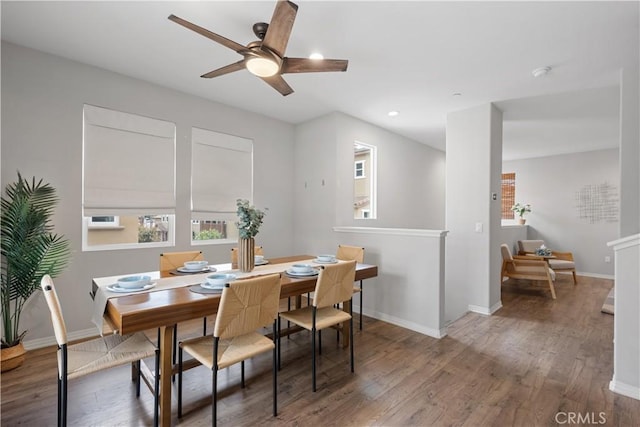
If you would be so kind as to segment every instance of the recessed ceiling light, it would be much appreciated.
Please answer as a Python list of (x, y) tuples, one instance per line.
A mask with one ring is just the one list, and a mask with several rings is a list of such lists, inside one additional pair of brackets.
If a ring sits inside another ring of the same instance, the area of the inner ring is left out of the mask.
[(323, 55), (321, 53), (315, 52), (309, 56), (309, 59), (317, 60), (321, 60), (324, 59)]
[(463, 95), (460, 93), (460, 92), (456, 92), (451, 95), (454, 97), (459, 97)]
[(399, 115), (399, 112), (397, 111), (390, 111), (389, 113), (388, 111), (388, 116), (393, 117), (395, 117)]
[(543, 67), (542, 67), (535, 69), (532, 71), (532, 75), (537, 78), (539, 77), (543, 77), (544, 76), (551, 71), (551, 67), (547, 66)]

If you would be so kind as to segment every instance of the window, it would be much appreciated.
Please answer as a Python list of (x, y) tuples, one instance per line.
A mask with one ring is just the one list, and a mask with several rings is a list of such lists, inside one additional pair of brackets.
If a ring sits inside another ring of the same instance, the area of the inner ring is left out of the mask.
[(90, 228), (94, 227), (105, 228), (114, 228), (119, 227), (119, 216), (93, 216), (89, 218), (89, 224), (88, 224)]
[(235, 225), (237, 208), (236, 203), (237, 199), (252, 200), (253, 164), (253, 141), (249, 139), (198, 128), (192, 128), (191, 211), (191, 234), (192, 244), (237, 242), (238, 234)]
[(502, 215), (502, 219), (514, 219), (514, 213), (511, 209), (515, 202), (515, 173), (502, 173), (502, 183), (501, 187), (502, 199), (501, 209)]
[(366, 163), (362, 160), (359, 161), (355, 161), (355, 165), (354, 178), (356, 179), (365, 178), (365, 172), (364, 168)]
[(89, 105), (84, 105), (83, 114), (83, 251), (165, 246), (174, 244), (173, 226), (175, 210), (175, 123)]
[(354, 211), (354, 219), (374, 219), (376, 210), (376, 191), (377, 187), (376, 174), (376, 147), (356, 141), (353, 146), (354, 148), (354, 197), (353, 201)]

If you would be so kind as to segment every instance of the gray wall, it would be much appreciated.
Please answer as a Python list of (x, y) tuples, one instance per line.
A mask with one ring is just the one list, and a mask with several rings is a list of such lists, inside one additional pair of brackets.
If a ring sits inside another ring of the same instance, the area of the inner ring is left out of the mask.
[[(490, 103), (468, 109), (447, 114), (446, 154), (447, 158), (446, 179), (446, 228), (448, 232), (446, 250), (445, 290), (446, 296), (445, 319), (450, 322), (460, 317), (469, 310), (489, 314), (501, 307), (500, 296), (500, 243), (502, 236), (499, 212), (500, 201), (499, 176), (501, 168), (502, 133), (502, 113)], [(493, 202), (491, 193), (496, 193), (497, 199)]]
[[(504, 162), (503, 172), (516, 172), (516, 201), (532, 204), (532, 212), (527, 215), (528, 239), (543, 239), (550, 248), (573, 252), (578, 272), (591, 275), (612, 277), (614, 273), (614, 256), (612, 248), (607, 247), (607, 242), (617, 239), (619, 222), (611, 222), (599, 221), (594, 223), (580, 218), (575, 194), (586, 186), (607, 183), (615, 187), (619, 196), (620, 186), (619, 154), (617, 149), (597, 151)], [(605, 262), (606, 256), (610, 257), (610, 262)]]
[[(257, 206), (270, 208), (257, 240), (270, 256), (290, 254), (293, 249), (293, 177), (294, 127), (289, 124), (229, 107), (104, 70), (3, 42), (2, 49), (2, 157), (1, 161), (2, 187), (16, 179), (16, 169), (26, 176), (42, 177), (56, 188), (62, 201), (56, 211), (54, 220), (55, 230), (70, 239), (74, 252), (72, 265), (56, 280), (68, 328), (71, 332), (91, 328), (89, 291), (92, 277), (108, 276), (133, 272), (157, 270), (159, 253), (168, 250), (190, 250), (190, 127), (195, 126), (254, 139), (254, 200)], [(175, 122), (177, 126), (177, 171), (176, 248), (165, 248), (88, 252), (81, 252), (82, 130), (82, 114), (83, 102)], [(44, 301), (35, 301), (24, 317), (22, 327), (30, 330), (26, 340), (53, 335)], [(210, 262), (228, 262), (230, 245), (205, 245), (192, 247), (203, 251)]]
[[(444, 175), (445, 157), (443, 152), (400, 136), (342, 113), (333, 113), (296, 126), (295, 176), (294, 181), (296, 251), (309, 253), (334, 252), (337, 244), (336, 238), (331, 232), (333, 225), (350, 226), (439, 229), (444, 226)], [(377, 147), (378, 192), (377, 219), (353, 220), (353, 143), (357, 140)]]

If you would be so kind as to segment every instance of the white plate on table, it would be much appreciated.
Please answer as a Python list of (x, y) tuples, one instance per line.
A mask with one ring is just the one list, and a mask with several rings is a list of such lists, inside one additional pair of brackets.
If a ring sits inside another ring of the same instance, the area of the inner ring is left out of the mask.
[(204, 282), (200, 284), (201, 287), (208, 290), (220, 291), (221, 292), (224, 288), (227, 285), (210, 285), (209, 283), (205, 282)]
[(215, 268), (211, 266), (207, 266), (207, 267), (196, 269), (190, 269), (183, 267), (179, 267), (175, 270), (181, 273), (190, 273), (194, 274), (208, 272), (215, 272), (216, 270)]
[(269, 264), (269, 261), (268, 260), (264, 260), (260, 262), (255, 262), (254, 265), (259, 266)]
[(326, 261), (322, 261), (316, 258), (316, 259), (313, 260), (314, 263), (323, 264), (334, 264), (338, 263), (338, 260)]
[(117, 283), (115, 284), (110, 285), (106, 286), (106, 289), (111, 292), (120, 293), (127, 293), (144, 291), (152, 288), (156, 286), (156, 285), (155, 281), (154, 283), (150, 283), (140, 288), (124, 288), (120, 287)]
[(300, 273), (292, 271), (293, 270), (287, 268), (286, 273), (291, 276), (302, 277), (306, 277), (315, 276), (319, 274), (318, 270), (312, 269), (311, 271), (305, 272)]

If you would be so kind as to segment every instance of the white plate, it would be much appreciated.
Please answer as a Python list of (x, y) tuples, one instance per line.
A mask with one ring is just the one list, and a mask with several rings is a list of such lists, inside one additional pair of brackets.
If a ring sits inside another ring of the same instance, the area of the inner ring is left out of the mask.
[(318, 275), (319, 273), (317, 270), (313, 269), (312, 271), (303, 273), (297, 273), (287, 268), (286, 273), (292, 276), (306, 277)]
[(202, 283), (201, 282), (200, 286), (205, 289), (212, 290), (217, 290), (222, 291), (226, 285), (210, 285), (206, 282)]
[(324, 261), (318, 260), (317, 258), (313, 260), (314, 263), (323, 264), (334, 264), (338, 263), (338, 260), (328, 261)]
[(216, 270), (213, 266), (208, 266), (203, 268), (197, 269), (188, 269), (184, 267), (179, 267), (176, 269), (178, 272), (185, 273), (194, 273), (192, 274), (207, 272), (215, 272)]
[(261, 262), (256, 262), (254, 265), (258, 266), (263, 265), (269, 264), (269, 261), (268, 260), (264, 260)]
[(124, 288), (120, 287), (117, 283), (115, 284), (110, 285), (106, 286), (106, 289), (112, 292), (121, 293), (139, 292), (142, 291), (150, 289), (154, 287), (155, 287), (156, 283), (154, 282), (155, 283), (150, 283), (141, 288)]

